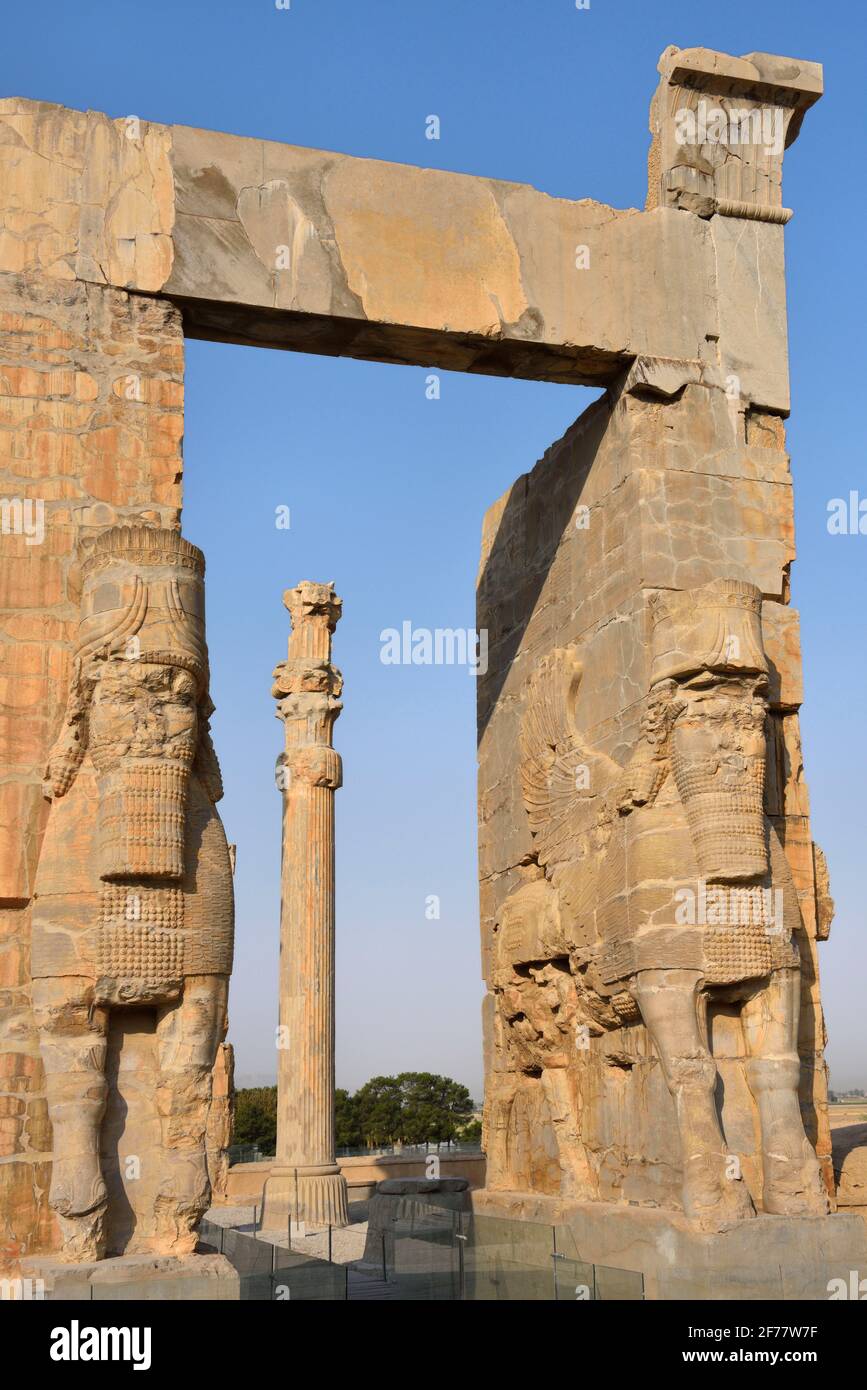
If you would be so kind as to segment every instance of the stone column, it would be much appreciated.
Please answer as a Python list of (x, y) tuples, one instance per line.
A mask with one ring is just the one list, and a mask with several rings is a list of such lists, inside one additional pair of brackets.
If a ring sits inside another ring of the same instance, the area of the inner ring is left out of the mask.
[(342, 760), (331, 746), (333, 725), (341, 709), (342, 674), (331, 664), (331, 639), (343, 605), (332, 585), (304, 581), (283, 595), (292, 623), (287, 660), (275, 669), (273, 691), (285, 729), (285, 749), (278, 764), (278, 781), (283, 793), (283, 825), (279, 999), (277, 1161), (268, 1184), (268, 1218), (277, 1208), (311, 1224), (341, 1226), (348, 1224), (347, 1187), (335, 1160), (334, 1128), (335, 944), (334, 905), (334, 791), (342, 782)]

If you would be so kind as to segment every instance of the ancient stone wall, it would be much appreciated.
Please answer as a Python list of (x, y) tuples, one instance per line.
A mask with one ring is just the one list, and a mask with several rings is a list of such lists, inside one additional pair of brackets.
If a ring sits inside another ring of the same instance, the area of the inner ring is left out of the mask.
[(75, 549), (80, 539), (126, 517), (177, 524), (181, 498), (183, 411), (183, 340), (180, 313), (168, 303), (77, 280), (75, 265), (87, 178), (95, 175), (86, 119), (57, 121), (55, 107), (17, 112), (3, 102), (3, 139), (0, 145), (0, 197), (4, 212), (0, 249), (0, 496), (3, 526), (0, 574), (0, 739), (4, 750), (0, 782), (0, 1083), (0, 1247), (12, 1256), (53, 1241), (47, 1204), (50, 1146), (42, 1069), (29, 1001), (29, 904), (48, 806), (41, 793), (48, 750), (60, 728), (70, 673), (69, 651), (79, 612)]
[[(828, 1190), (833, 1191), (816, 944), (827, 932), (832, 911), (823, 856), (812, 843), (798, 729), (801, 681), (797, 614), (789, 607), (789, 570), (795, 554), (791, 478), (783, 428), (789, 407), (783, 241), (782, 159), (822, 86), (820, 72), (756, 53), (742, 59), (670, 48), (659, 59), (660, 83), (651, 105), (647, 203), (664, 244), (690, 227), (704, 267), (686, 353), (641, 354), (485, 518), (478, 590), (478, 625), (488, 631), (489, 669), (479, 684), (479, 806), (483, 960), (490, 993), (485, 1005), (487, 1188), (682, 1210), (703, 1230), (720, 1229), (758, 1209), (794, 1216), (824, 1210), (813, 1146)], [(699, 796), (670, 740), (697, 739), (694, 777), (707, 778), (704, 829), (736, 848), (718, 881), (767, 881), (737, 858), (750, 835), (780, 908), (772, 923), (747, 915), (690, 935), (677, 911), (685, 878), (700, 876), (685, 797)], [(679, 635), (681, 664), (660, 662), (661, 621)], [(747, 828), (751, 785), (761, 786), (753, 831)], [(674, 732), (684, 709), (696, 710), (689, 735)], [(651, 266), (640, 270), (648, 295), (658, 292)]]
[[(480, 685), (480, 799), (483, 947), (493, 986), (492, 935), (503, 902), (518, 882), (540, 883), (517, 758), (532, 671), (570, 643), (583, 653), (576, 716), (600, 766), (624, 765), (636, 747), (650, 672), (649, 599), (716, 580), (758, 586), (769, 671), (770, 753), (765, 805), (792, 865), (802, 916), (801, 1098), (808, 1129), (830, 1174), (814, 940), (828, 930), (828, 891), (823, 862), (811, 842), (797, 728), (800, 660), (796, 617), (786, 604), (793, 547), (791, 489), (782, 425), (789, 408), (783, 251), (782, 155), (822, 88), (818, 65), (758, 53), (744, 57), (667, 49), (650, 120), (649, 186), (645, 211), (609, 209), (589, 199), (559, 200), (525, 186), (99, 114), (14, 98), (0, 101), (0, 451), (3, 559), (0, 590), (0, 1258), (8, 1260), (57, 1241), (47, 1210), (51, 1137), (30, 998), (30, 902), (48, 809), (40, 784), (65, 703), (81, 586), (74, 557), (78, 543), (122, 520), (177, 528), (180, 513), (183, 335), (608, 387), (605, 395), (492, 510), (486, 522), (478, 620), (490, 632), (490, 669)], [(622, 999), (623, 1024), (591, 1039), (593, 1085), (580, 1094), (598, 1196), (672, 1196), (676, 1179), (669, 1121), (673, 1107), (642, 1024)], [(516, 1141), (503, 1172), (490, 1164), (488, 1183), (553, 1191), (572, 1120), (561, 1077), (545, 1092), (529, 1072), (518, 1083)], [(713, 1020), (713, 1050), (743, 1132), (733, 1139), (754, 1190), (758, 1179), (735, 1019), (721, 1009)], [(729, 141), (677, 138), (684, 107), (701, 119), (705, 99), (721, 110), (724, 123), (759, 120), (756, 150), (731, 152)], [(118, 1076), (147, 1044), (144, 1025), (108, 1039)], [(505, 1065), (492, 1018), (487, 1029), (489, 1095), (494, 1096)]]
[[(479, 788), (482, 942), (486, 979), (496, 984), (495, 951), (507, 897), (535, 873), (536, 850), (522, 788), (521, 732), (531, 679), (544, 657), (575, 644), (582, 668), (573, 721), (596, 758), (625, 766), (637, 744), (650, 671), (649, 597), (656, 592), (688, 589), (719, 577), (756, 583), (763, 593), (762, 626), (770, 666), (771, 754), (765, 807), (777, 826), (795, 877), (802, 914), (801, 1102), (806, 1125), (830, 1180), (823, 1027), (816, 963), (816, 940), (828, 922), (817, 884), (798, 729), (801, 688), (797, 613), (788, 606), (789, 567), (794, 557), (791, 479), (781, 417), (731, 400), (713, 381), (712, 369), (691, 380), (687, 369), (638, 363), (628, 377), (587, 410), (556, 445), (490, 509), (485, 521), (478, 595), (478, 625), (489, 631), (489, 668), (479, 687)], [(582, 1138), (592, 1152), (592, 1196), (675, 1205), (680, 1164), (673, 1104), (641, 1020), (632, 1016), (619, 1028), (590, 1033), (585, 1056), (574, 1050), (567, 1069), (577, 1090)], [(489, 1185), (558, 1194), (562, 1184), (551, 1099), (535, 1075), (521, 1077), (509, 1126), (507, 1171), (491, 1173), (492, 1139), (501, 1074), (511, 1068), (493, 992), (485, 1007)], [(733, 1010), (718, 1009), (712, 1019), (712, 1045), (724, 1086), (723, 1121), (752, 1191), (760, 1190), (754, 1105), (744, 1078), (743, 1044)], [(592, 759), (587, 793), (595, 791)]]

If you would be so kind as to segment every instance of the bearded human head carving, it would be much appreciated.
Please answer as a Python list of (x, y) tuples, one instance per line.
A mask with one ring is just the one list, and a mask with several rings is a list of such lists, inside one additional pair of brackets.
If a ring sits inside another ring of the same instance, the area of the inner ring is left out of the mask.
[[(48, 1082), (49, 1110), (54, 1130), (54, 1166), (51, 1195), (69, 1258), (89, 1258), (122, 1250), (186, 1250), (195, 1241), (194, 1228), (209, 1195), (203, 1152), (211, 1066), (225, 1030), (226, 985), (231, 966), (233, 903), (228, 847), (214, 804), (223, 793), (209, 732), (210, 705), (204, 617), (204, 556), (174, 530), (120, 525), (100, 534), (81, 558), (81, 610), (67, 710), (46, 771), (45, 793), (53, 804), (37, 876), (33, 945), (34, 997)], [(113, 1195), (100, 1159), (101, 1123), (114, 1099), (105, 1078), (106, 1043), (112, 1024), (123, 1026), (123, 1009), (147, 1009), (136, 1023), (154, 1029), (153, 1064), (162, 1143), (151, 1157), (149, 1179), (131, 1201), (116, 1173)], [(112, 1194), (118, 1207), (136, 1208), (133, 1229), (111, 1218)]]
[[(497, 1070), (487, 1109), (489, 1171), (496, 1186), (514, 1188), (522, 1153), (510, 1146), (516, 1108), (539, 1106), (536, 1081), (547, 1106), (558, 1152), (559, 1194), (600, 1200), (608, 1189), (609, 1134), (586, 1122), (613, 1056), (644, 1066), (645, 1042), (606, 1043), (605, 1035), (643, 1025), (672, 1101), (671, 1119), (680, 1152), (679, 1190), (669, 1192), (693, 1226), (715, 1232), (756, 1213), (820, 1216), (828, 1209), (815, 1152), (806, 1135), (799, 1100), (800, 906), (791, 869), (772, 818), (765, 812), (769, 664), (762, 641), (762, 591), (741, 579), (722, 577), (689, 590), (654, 592), (649, 599), (649, 678), (644, 708), (625, 765), (609, 757), (582, 728), (579, 684), (593, 644), (558, 649), (542, 657), (528, 680), (520, 734), (521, 786), (533, 844), (524, 862), (534, 881), (513, 888), (499, 908), (491, 978), (497, 1001)], [(738, 1017), (744, 1058), (738, 1124), (760, 1137), (749, 1189), (742, 1173), (732, 1178), (718, 1104), (718, 1076), (709, 1011), (721, 1007)], [(660, 1193), (633, 1169), (629, 1189), (657, 1203)], [(579, 1019), (584, 1030), (570, 1054), (560, 1045), (562, 1032)]]
[(667, 694), (674, 720), (670, 733), (671, 769), (691, 832), (700, 873), (707, 879), (722, 882), (760, 878), (768, 869), (764, 803), (766, 755), (765, 724), (768, 667), (761, 636), (761, 593), (755, 586), (738, 580), (719, 580), (695, 590), (654, 596), (650, 604), (654, 638), (650, 695)]
[(119, 527), (100, 535), (82, 566), (82, 617), (76, 646), (71, 746), (67, 739), (49, 768), (51, 793), (62, 795), (75, 773), (75, 762), (89, 749), (99, 779), (101, 878), (145, 877), (177, 882), (183, 875), (183, 839), (189, 779), (201, 737), (207, 741), (208, 673), (204, 631), (204, 556), (175, 532)]

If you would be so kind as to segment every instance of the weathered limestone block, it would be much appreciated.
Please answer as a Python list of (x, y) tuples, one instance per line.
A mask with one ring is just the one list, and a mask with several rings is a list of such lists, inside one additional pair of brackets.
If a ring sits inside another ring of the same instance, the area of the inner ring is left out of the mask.
[(17, 961), (14, 989), (7, 971), (0, 988), (0, 1065), (13, 1076), (18, 1130), (0, 1170), (6, 1259), (49, 1247), (59, 1239), (47, 1199), (51, 1142), (37, 1033), (30, 1004), (30, 901), (48, 809), (40, 783), (65, 702), (77, 615), (75, 549), (79, 539), (123, 517), (176, 522), (180, 498), (183, 351), (180, 315), (169, 305), (75, 282), (89, 120), (37, 102), (0, 103), (0, 485), (3, 528), (0, 582), (0, 891), (5, 961)]
[[(0, 103), (0, 148), (14, 196), (0, 238), (0, 269), (48, 271), (52, 276), (169, 295), (183, 307), (188, 334), (494, 374), (591, 383), (612, 380), (636, 355), (711, 362), (723, 319), (732, 339), (730, 355), (716, 365), (736, 377), (742, 397), (779, 411), (789, 407), (784, 345), (777, 332), (784, 311), (780, 227), (782, 148), (795, 139), (804, 110), (821, 94), (821, 67), (758, 53), (736, 58), (699, 49), (668, 49), (660, 61), (661, 81), (651, 120), (650, 192), (646, 211), (612, 209), (589, 199), (556, 199), (525, 185), (369, 160), (232, 135), (79, 112), (15, 98)], [(703, 127), (686, 147), (679, 141), (681, 109), (697, 113), (701, 101), (719, 101), (736, 134), (722, 141)], [(755, 310), (749, 330), (729, 318), (730, 294), (750, 292)]]
[[(744, 428), (757, 415), (689, 368), (649, 362), (590, 409), (488, 515), (479, 584), (479, 626), (489, 628), (489, 671), (480, 683), (480, 850), (484, 964), (493, 997), (486, 1012), (488, 1187), (685, 1209), (698, 1228), (716, 1229), (753, 1211), (824, 1211), (815, 1146), (827, 1181), (829, 1163), (822, 1025), (815, 966), (816, 888), (796, 721), (801, 695), (797, 616), (785, 607), (793, 548), (790, 478), (779, 432)], [(684, 933), (674, 895), (689, 883), (750, 886), (747, 918)], [(719, 792), (703, 791), (681, 755), (659, 751), (678, 727), (686, 745), (721, 738), (742, 771)], [(780, 900), (779, 925), (758, 910), (761, 889)], [(696, 1005), (707, 1016), (705, 1042), (691, 1033)], [(725, 1082), (721, 1117), (711, 1099), (716, 1074)], [(676, 550), (679, 526), (689, 527), (681, 561)], [(670, 1047), (691, 1059), (683, 1076)], [(720, 483), (728, 490), (723, 511), (712, 489)]]
[(99, 112), (74, 112), (53, 104), (18, 98), (0, 99), (0, 180), (3, 218), (0, 227), (0, 270), (68, 281), (80, 280), (144, 291), (160, 289), (171, 271), (174, 194), (169, 158), (170, 134), (168, 128), (129, 117), (113, 121)]
[[(419, 361), (458, 370), (590, 382), (608, 378), (632, 351), (654, 350), (675, 356), (696, 356), (707, 331), (702, 296), (692, 291), (710, 272), (711, 241), (699, 219), (615, 210), (588, 199), (560, 201), (526, 186), (175, 127), (171, 154), (177, 193), (173, 270), (163, 289), (182, 304), (192, 334), (394, 361)], [(678, 302), (664, 317), (647, 300), (647, 283), (665, 285)], [(628, 264), (642, 265), (648, 274), (641, 286), (623, 273)], [(577, 266), (585, 247), (593, 273)]]
[[(596, 1265), (599, 1284), (607, 1275), (616, 1279), (621, 1270), (643, 1274), (643, 1293), (646, 1300), (754, 1301), (827, 1300), (835, 1279), (847, 1290), (851, 1287), (850, 1270), (862, 1267), (867, 1245), (863, 1220), (853, 1212), (839, 1213), (829, 1219), (757, 1215), (752, 1221), (737, 1223), (724, 1232), (701, 1233), (668, 1211), (604, 1202), (578, 1202), (527, 1192), (513, 1193), (482, 1190), (471, 1193), (472, 1213), (514, 1222), (539, 1223), (548, 1240), (537, 1252), (536, 1261), (550, 1270), (550, 1226), (556, 1226), (557, 1251), (569, 1258)], [(522, 1242), (525, 1259), (530, 1241)]]
[(858, 1207), (867, 1210), (867, 1123), (842, 1126), (832, 1131), (834, 1172), (837, 1183), (837, 1202), (840, 1207)]
[(0, 568), (0, 734), (4, 747), (0, 787), (0, 901), (17, 905), (29, 901), (45, 813), (40, 787), (45, 760), (59, 721), (69, 675), (68, 654), (76, 624), (76, 547), (80, 539), (125, 518), (176, 525), (180, 506), (183, 347), (180, 316), (166, 303), (78, 284), (58, 288), (55, 282), (0, 274), (0, 503), (3, 514), (3, 562)]
[(212, 1204), (217, 1205), (228, 1200), (229, 1149), (232, 1139), (235, 1104), (234, 1069), (234, 1050), (231, 1044), (221, 1043), (217, 1050), (212, 1076), (212, 1091), (206, 1131), (206, 1152)]
[(661, 56), (658, 68), (662, 77), (651, 107), (650, 127), (653, 138), (649, 160), (648, 206), (668, 205), (693, 211), (708, 217), (716, 214), (784, 225), (792, 212), (782, 207), (782, 165), (784, 150), (796, 138), (806, 110), (820, 98), (823, 89), (821, 65), (764, 53), (750, 53), (739, 58), (701, 48), (681, 50), (671, 45)]
[(819, 64), (756, 52), (738, 58), (699, 48), (680, 50), (672, 46), (664, 52), (658, 65), (661, 79), (651, 106), (647, 209), (671, 206), (708, 220), (713, 252), (721, 376), (735, 395), (780, 412), (789, 409), (782, 227), (793, 214), (782, 205), (782, 166), (785, 149), (796, 139), (806, 110), (822, 95), (822, 70)]
[(0, 164), (2, 168), (2, 224), (0, 228), (0, 270), (5, 273), (23, 273), (55, 280), (75, 281), (81, 214), (81, 186), (88, 115), (48, 103), (15, 98), (0, 100)]
[(58, 1301), (120, 1301), (138, 1303), (145, 1301), (237, 1301), (240, 1297), (240, 1277), (227, 1258), (214, 1252), (183, 1256), (140, 1253), (90, 1262), (66, 1264), (51, 1256), (31, 1256), (22, 1264), (24, 1277), (42, 1280), (45, 1297)]
[[(28, 275), (0, 273), (0, 505), (3, 527), (0, 574), (0, 908), (3, 968), (0, 972), (0, 1066), (15, 1076), (15, 1101), (24, 1107), (17, 1147), (0, 1166), (0, 1206), (7, 1259), (58, 1243), (59, 1235), (48, 1202), (50, 1140), (42, 1067), (30, 1000), (30, 901), (49, 808), (41, 790), (44, 767), (63, 715), (78, 615), (79, 580), (76, 561), (77, 542), (122, 519), (177, 525), (180, 497), (184, 345), (179, 311), (167, 303), (65, 280), (59, 259)], [(36, 196), (41, 184), (29, 175), (12, 189), (29, 236), (42, 236), (48, 221)], [(0, 174), (0, 204), (11, 205), (10, 185)], [(74, 159), (60, 141), (57, 157)], [(41, 156), (33, 167), (37, 172), (49, 167)]]

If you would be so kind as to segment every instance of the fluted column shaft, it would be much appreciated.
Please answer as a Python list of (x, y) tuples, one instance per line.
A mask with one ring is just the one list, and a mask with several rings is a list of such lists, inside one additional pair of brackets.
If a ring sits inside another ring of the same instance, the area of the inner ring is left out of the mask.
[(280, 1019), (282, 1039), (278, 1063), (278, 1162), (291, 1165), (334, 1163), (334, 1044), (335, 1022), (334, 971), (334, 825), (333, 788), (294, 781), (284, 794), (284, 827), (282, 889), (280, 981)]
[(331, 637), (342, 607), (331, 586), (304, 582), (283, 596), (293, 622), (287, 661), (275, 669), (273, 694), (278, 698), (278, 717), (284, 721), (285, 749), (278, 770), (283, 792), (283, 833), (279, 991), (277, 1174), (293, 1177), (293, 1206), (300, 1219), (338, 1225), (346, 1223), (346, 1188), (335, 1161), (334, 1129), (335, 945), (334, 894), (334, 792), (342, 780), (342, 761), (331, 745), (333, 725), (341, 709), (342, 676), (331, 663)]

